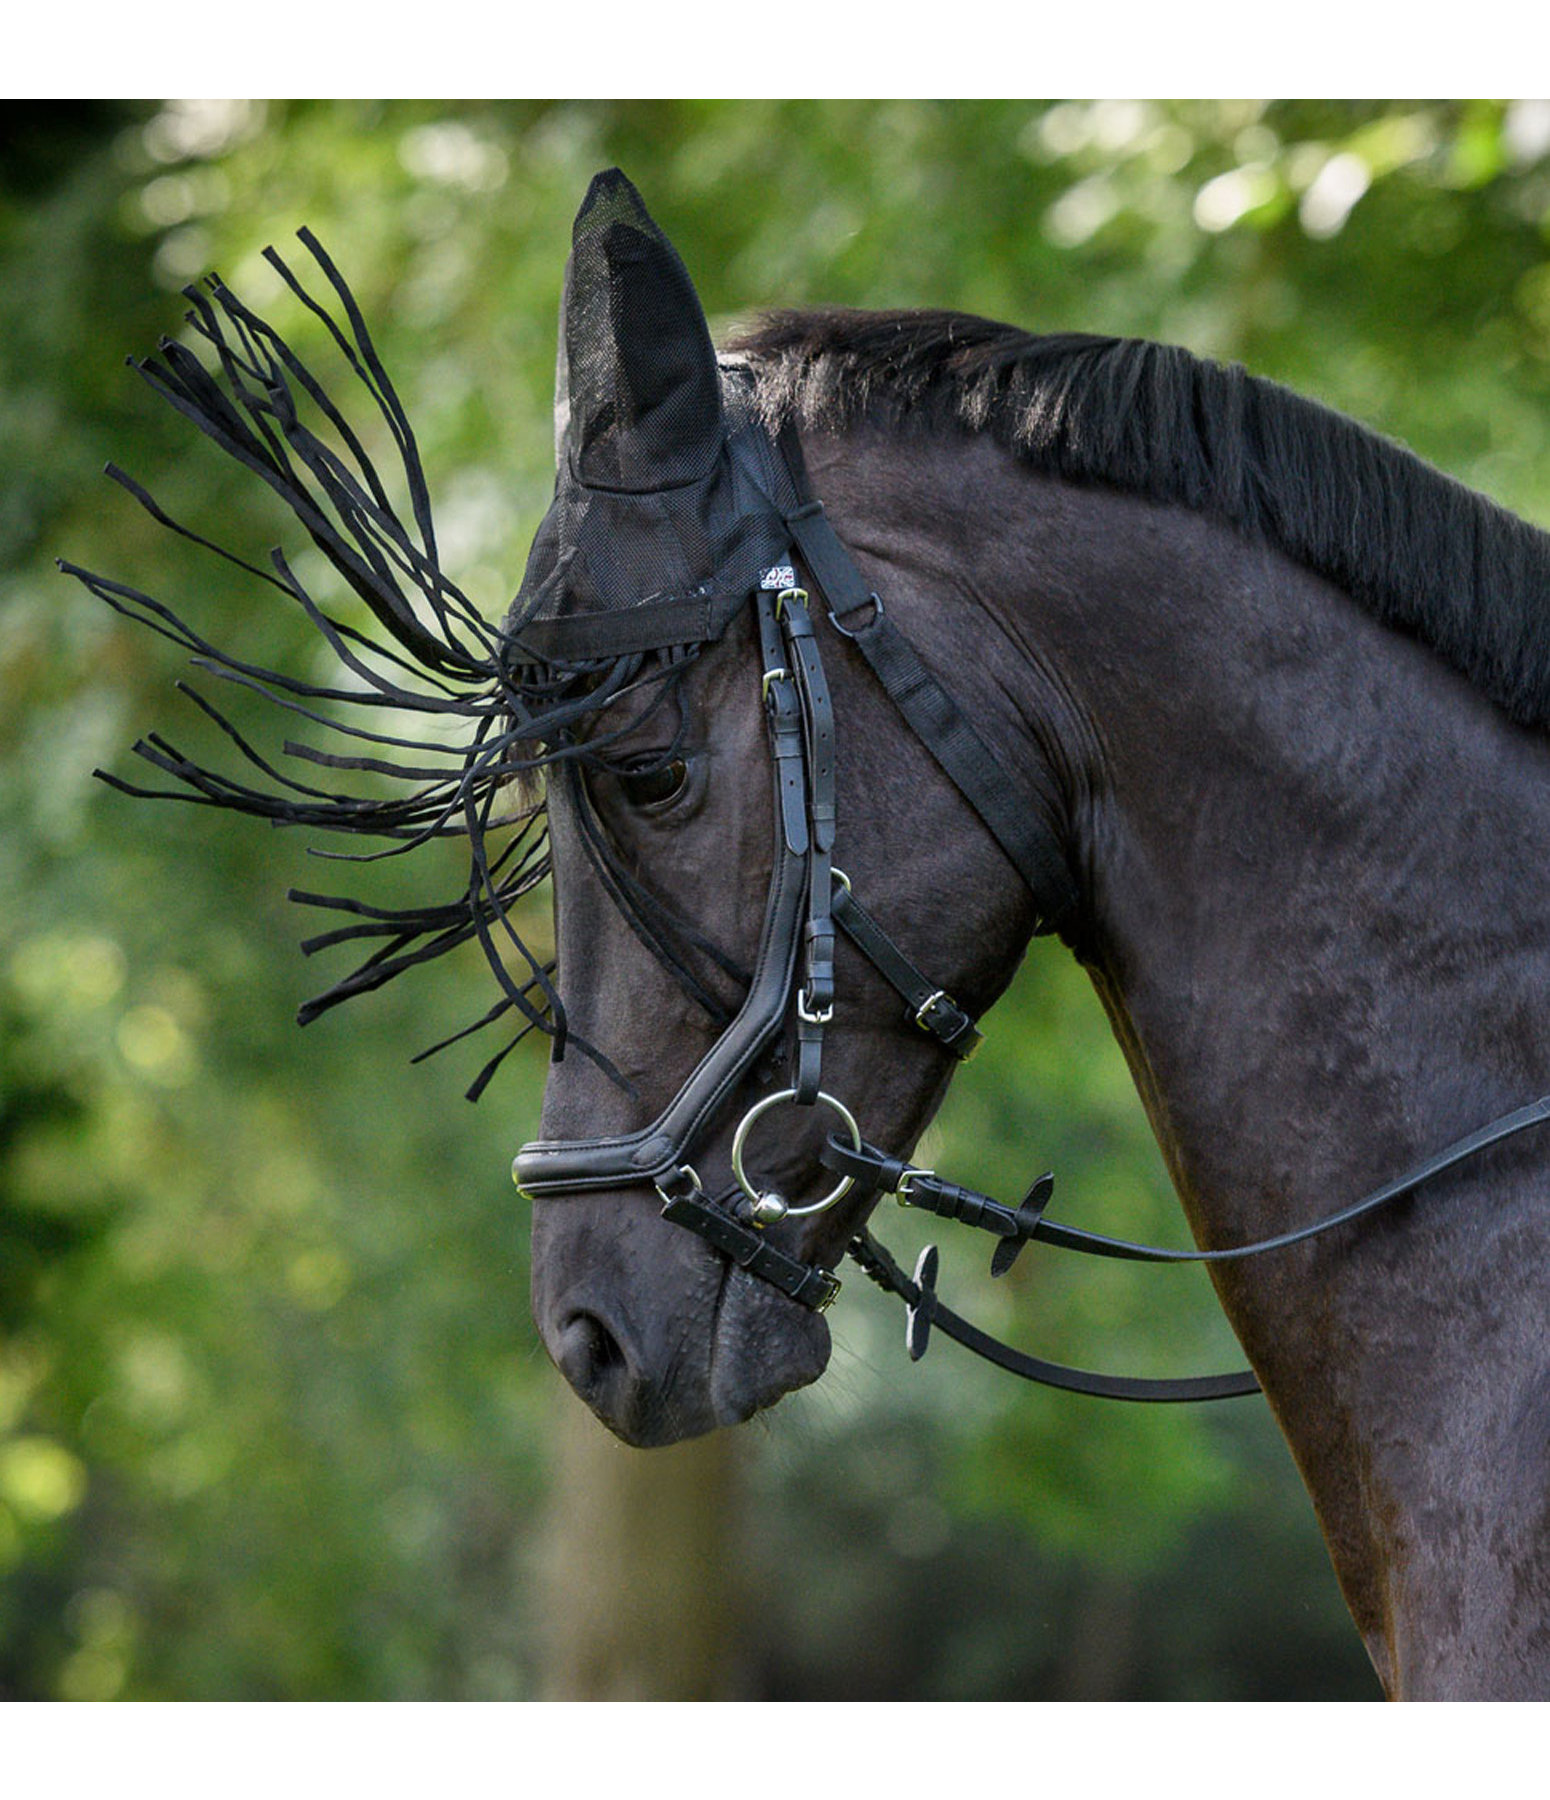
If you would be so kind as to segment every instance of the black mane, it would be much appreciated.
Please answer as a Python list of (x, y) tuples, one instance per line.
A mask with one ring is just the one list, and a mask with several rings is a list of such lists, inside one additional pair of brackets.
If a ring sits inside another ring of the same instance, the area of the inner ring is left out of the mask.
[(732, 346), (755, 364), (763, 404), (773, 423), (790, 416), (808, 427), (842, 428), (862, 421), (916, 418), (989, 433), (1022, 461), (1066, 479), (1101, 483), (1218, 518), (1331, 580), (1374, 615), (1431, 646), (1516, 720), (1533, 726), (1550, 723), (1550, 537), (1372, 430), (1268, 380), (1153, 342), (1076, 334), (1038, 336), (968, 315), (944, 312), (854, 312), (834, 310), (771, 313)]

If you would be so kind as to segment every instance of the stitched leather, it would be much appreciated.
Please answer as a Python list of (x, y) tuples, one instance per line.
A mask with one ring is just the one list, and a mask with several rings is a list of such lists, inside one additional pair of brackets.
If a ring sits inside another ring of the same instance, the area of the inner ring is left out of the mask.
[[(868, 606), (872, 616), (865, 625), (839, 627), (856, 646), (903, 717), (988, 828), (1032, 892), (1039, 912), (1038, 932), (1055, 930), (1077, 904), (1078, 893), (1053, 830), (1054, 795), (1032, 794), (1012, 783), (945, 687), (928, 670), (906, 637), (888, 620), (882, 604), (868, 591), (817, 501), (810, 500), (786, 518), (802, 555), (835, 620)], [(800, 490), (806, 491), (805, 470), (800, 460), (792, 460), (793, 476)], [(801, 458), (793, 435), (787, 457)]]
[(776, 1248), (759, 1229), (742, 1224), (721, 1206), (708, 1200), (697, 1188), (666, 1199), (661, 1216), (691, 1230), (750, 1273), (774, 1285), (796, 1301), (818, 1312), (826, 1309), (842, 1286), (832, 1273), (816, 1265), (805, 1263)]
[(917, 968), (844, 884), (839, 884), (833, 895), (833, 915), (836, 923), (903, 999), (910, 1020), (935, 1038), (946, 1049), (966, 1061), (983, 1041), (975, 1019)]

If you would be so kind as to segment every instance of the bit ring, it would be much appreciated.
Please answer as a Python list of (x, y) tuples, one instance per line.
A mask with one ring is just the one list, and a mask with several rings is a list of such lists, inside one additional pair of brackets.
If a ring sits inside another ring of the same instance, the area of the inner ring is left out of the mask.
[[(749, 1131), (756, 1120), (769, 1110), (796, 1097), (796, 1088), (787, 1088), (766, 1096), (751, 1107), (740, 1122), (734, 1136), (731, 1157), (732, 1173), (742, 1191), (756, 1206), (764, 1196), (749, 1181), (743, 1165), (743, 1151)], [(825, 1197), (808, 1205), (788, 1207), (784, 1216), (801, 1217), (821, 1212), (834, 1204), (847, 1193), (853, 1184), (853, 1177), (843, 1177)], [(860, 1150), (862, 1139), (856, 1119), (841, 1102), (827, 1092), (819, 1092), (817, 1101), (831, 1108), (841, 1119), (855, 1149)]]

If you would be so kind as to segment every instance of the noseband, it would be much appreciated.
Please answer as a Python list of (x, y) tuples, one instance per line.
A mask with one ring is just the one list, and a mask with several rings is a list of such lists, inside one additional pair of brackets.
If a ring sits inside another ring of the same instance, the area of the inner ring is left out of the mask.
[[(1106, 1257), (1157, 1263), (1234, 1261), (1300, 1243), (1380, 1209), (1492, 1144), (1550, 1119), (1550, 1096), (1494, 1120), (1359, 1201), (1302, 1229), (1240, 1246), (1204, 1251), (1167, 1250), (1085, 1232), (1045, 1218), (1054, 1177), (1041, 1175), (1015, 1209), (869, 1145), (848, 1106), (821, 1087), (825, 1033), (835, 1014), (835, 931), (840, 930), (904, 1000), (906, 1023), (931, 1035), (945, 1053), (966, 1060), (981, 1041), (976, 1020), (916, 966), (867, 911), (835, 865), (835, 720), (811, 606), (816, 593), (830, 626), (857, 648), (903, 718), (997, 841), (1035, 898), (1038, 933), (1056, 930), (1080, 899), (1060, 844), (1054, 788), (1013, 781), (863, 580), (808, 487), (799, 443), (789, 427), (775, 441), (756, 428), (727, 443), (766, 494), (795, 494), (795, 504), (778, 509), (790, 543), (790, 561), (765, 569), (753, 593), (646, 602), (624, 614), (579, 614), (527, 628), (542, 654), (585, 658), (714, 641), (746, 603), (754, 607), (774, 797), (772, 870), (753, 976), (738, 1012), (657, 1119), (639, 1131), (615, 1137), (527, 1143), (513, 1162), (513, 1178), (525, 1196), (546, 1199), (649, 1182), (662, 1200), (662, 1218), (695, 1233), (732, 1262), (807, 1307), (825, 1311), (840, 1290), (836, 1275), (782, 1251), (766, 1234), (781, 1219), (821, 1213), (855, 1190), (866, 1200), (882, 1195), (995, 1235), (991, 1274), (1003, 1275), (1029, 1241)], [(947, 1307), (935, 1294), (938, 1250), (926, 1247), (911, 1277), (864, 1227), (846, 1249), (871, 1280), (907, 1302), (907, 1351), (918, 1361), (935, 1327), (1001, 1368), (1044, 1385), (1105, 1397), (1144, 1401), (1218, 1399), (1260, 1391), (1249, 1371), (1176, 1380), (1109, 1376), (1050, 1363), (998, 1341)], [(797, 1207), (747, 1173), (748, 1139), (757, 1121), (787, 1106), (827, 1109), (838, 1120), (819, 1157), (836, 1182), (819, 1200)], [(733, 1188), (709, 1197), (692, 1162), (695, 1146), (787, 1024), (793, 1017), (796, 1052), (793, 1079), (748, 1107), (733, 1133)]]

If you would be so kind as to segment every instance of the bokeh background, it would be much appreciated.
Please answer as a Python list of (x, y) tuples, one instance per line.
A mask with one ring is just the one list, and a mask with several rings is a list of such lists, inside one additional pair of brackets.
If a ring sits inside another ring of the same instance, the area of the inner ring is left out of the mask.
[[(544, 1046), (513, 1057), (477, 1109), (461, 1097), (482, 1056), (467, 1044), (415, 1068), (409, 1056), (486, 1007), (490, 980), (475, 950), (296, 1031), (295, 1006), (327, 982), (294, 948), (311, 928), (283, 893), (328, 882), (300, 838), (193, 808), (130, 803), (90, 779), (97, 764), (132, 777), (128, 745), (152, 729), (219, 756), (212, 729), (173, 691), (182, 653), (118, 619), (52, 568), (60, 554), (145, 587), (252, 662), (315, 673), (318, 649), (300, 616), (159, 530), (99, 472), (111, 456), (185, 521), (257, 554), (298, 531), (123, 366), (180, 324), (179, 288), (213, 268), (323, 361), (318, 335), (259, 258), (308, 224), (357, 291), (422, 440), (449, 569), (493, 616), (507, 601), (550, 489), (553, 338), (569, 221), (594, 170), (621, 163), (684, 254), (718, 331), (767, 304), (951, 305), (1028, 325), (1147, 335), (1248, 364), (1379, 427), (1532, 519), (1550, 520), (1550, 102), (781, 102), (211, 103), (10, 105), (0, 117), (0, 1698), (1376, 1698), (1302, 1488), (1261, 1403), (1145, 1410), (1026, 1390), (945, 1343), (912, 1368), (898, 1313), (856, 1276), (832, 1316), (838, 1348), (824, 1382), (739, 1431), (663, 1454), (622, 1449), (588, 1419), (544, 1359), (527, 1312), (526, 1224), (505, 1169), (536, 1121)], [(1038, 945), (927, 1146), (959, 1177), (1008, 1197), (1053, 1164), (1061, 1216), (1181, 1243), (1184, 1229), (1098, 1004), (1056, 946)], [(1136, 1373), (1232, 1366), (1237, 1352), (1199, 1272), (1037, 1262), (992, 1289), (980, 1246), (946, 1238), (944, 1291), (1042, 1353)], [(383, 904), (457, 882), (452, 852), (374, 877)], [(297, 726), (225, 693), (238, 722), (274, 746)], [(904, 1216), (884, 1222), (902, 1257), (925, 1239)]]

